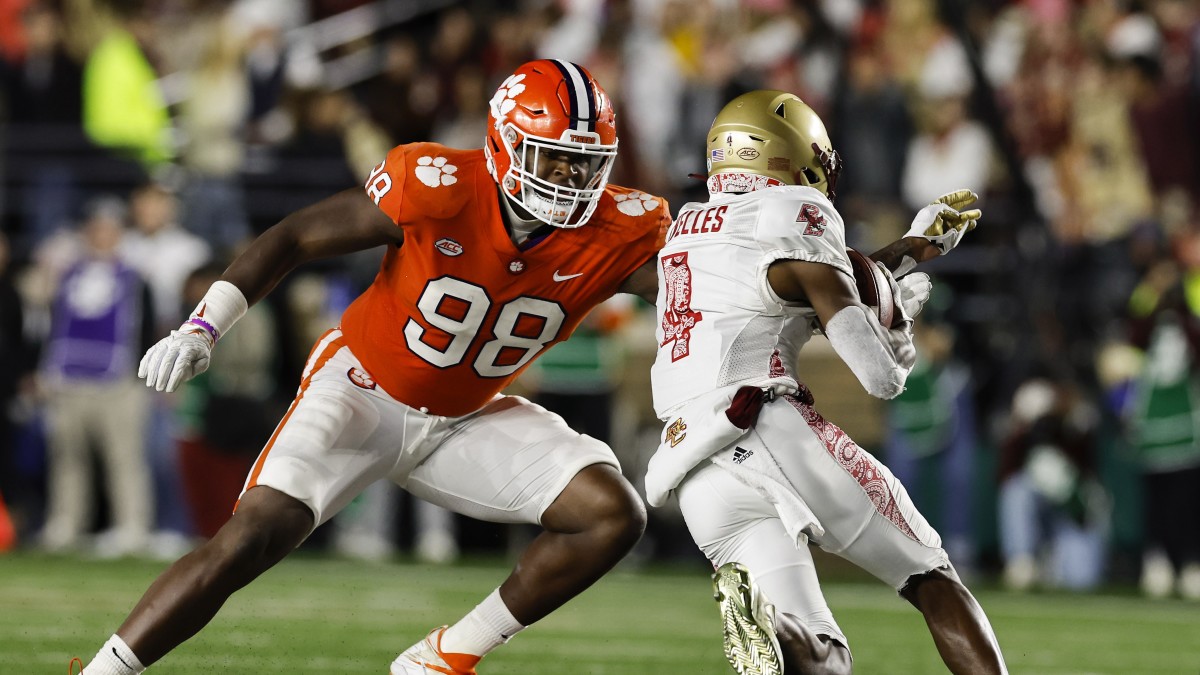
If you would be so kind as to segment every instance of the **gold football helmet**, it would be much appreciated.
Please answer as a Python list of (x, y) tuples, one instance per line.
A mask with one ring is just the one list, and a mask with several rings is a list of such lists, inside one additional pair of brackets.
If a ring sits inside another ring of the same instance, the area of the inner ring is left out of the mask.
[(841, 159), (833, 148), (820, 117), (797, 96), (783, 91), (756, 90), (733, 99), (718, 113), (710, 129), (707, 147), (708, 187), (710, 194), (751, 191), (774, 185), (801, 185), (813, 187), (833, 200), (836, 181), (841, 168)]

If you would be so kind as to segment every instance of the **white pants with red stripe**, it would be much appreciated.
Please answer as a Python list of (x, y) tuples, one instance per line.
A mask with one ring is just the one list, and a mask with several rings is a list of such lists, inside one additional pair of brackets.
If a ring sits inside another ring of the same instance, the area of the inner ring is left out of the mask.
[[(732, 458), (737, 450), (769, 454), (826, 531), (812, 543), (853, 562), (899, 591), (911, 576), (949, 564), (939, 536), (915, 508), (905, 490), (885, 466), (851, 440), (841, 429), (823, 419), (812, 407), (788, 396), (766, 404), (753, 431), (720, 453)], [(774, 506), (756, 491), (716, 464), (706, 462), (692, 471), (675, 491), (692, 537), (716, 567), (735, 560), (746, 566), (776, 610), (796, 615), (816, 633), (830, 635), (848, 645), (823, 596), (809, 549), (795, 546)]]
[(374, 383), (334, 329), (321, 338), (309, 359), (297, 396), (252, 469), (242, 493), (258, 485), (267, 485), (305, 503), (314, 512), (314, 527), (326, 522), (376, 480), (389, 479), (422, 499), (470, 517), (495, 522), (537, 524), (547, 508), (580, 470), (593, 464), (609, 464), (620, 469), (616, 456), (606, 444), (570, 429), (561, 417), (520, 397), (499, 395), (478, 411), (462, 417), (442, 417), (421, 412), (390, 397)]

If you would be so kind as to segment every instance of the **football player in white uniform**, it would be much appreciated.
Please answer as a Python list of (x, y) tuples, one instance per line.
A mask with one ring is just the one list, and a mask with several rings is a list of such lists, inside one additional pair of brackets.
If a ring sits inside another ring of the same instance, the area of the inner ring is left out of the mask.
[(922, 260), (950, 251), (981, 215), (978, 210), (963, 211), (976, 197), (967, 191), (950, 194), (920, 212), (907, 236), (875, 255), (896, 299), (897, 319), (888, 327), (859, 298), (847, 252), (842, 219), (831, 203), (840, 161), (818, 116), (795, 95), (777, 91), (755, 91), (734, 99), (718, 114), (708, 136), (709, 202), (683, 206), (659, 255), (659, 352), (652, 372), (655, 410), (666, 425), (646, 478), (648, 502), (659, 507), (675, 492), (692, 536), (716, 568), (714, 583), (725, 625), (725, 652), (737, 672), (769, 675), (784, 672), (850, 672), (851, 659), (847, 641), (823, 598), (807, 541), (850, 560), (892, 586), (923, 614), (942, 658), (953, 673), (1006, 673), (998, 643), (983, 610), (957, 576), (939, 539), (888, 469), (818, 413), (794, 366), (800, 350), (816, 333), (821, 332), (871, 395), (888, 399), (900, 394), (915, 358), (910, 325), (931, 290), (927, 274), (915, 273), (893, 280)]

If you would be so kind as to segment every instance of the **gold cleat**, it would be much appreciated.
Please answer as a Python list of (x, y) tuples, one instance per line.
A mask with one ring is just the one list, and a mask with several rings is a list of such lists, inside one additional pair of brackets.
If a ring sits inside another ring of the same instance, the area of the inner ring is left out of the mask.
[(750, 573), (742, 564), (731, 562), (719, 568), (713, 575), (714, 597), (720, 605), (724, 636), (724, 652), (734, 671), (740, 675), (782, 675), (784, 668), (782, 655), (775, 629), (775, 610), (754, 584)]

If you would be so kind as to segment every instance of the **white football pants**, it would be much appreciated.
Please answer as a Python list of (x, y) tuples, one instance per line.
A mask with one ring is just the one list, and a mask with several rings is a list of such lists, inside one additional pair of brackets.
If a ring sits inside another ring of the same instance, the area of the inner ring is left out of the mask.
[[(770, 453), (796, 492), (816, 516), (825, 532), (811, 540), (825, 550), (848, 559), (899, 591), (911, 577), (949, 564), (939, 536), (915, 508), (905, 490), (884, 465), (852, 441), (841, 429), (826, 421), (813, 407), (789, 396), (766, 404), (753, 431), (718, 454), (730, 459), (739, 446), (745, 451)], [(680, 506), (694, 540), (716, 567), (735, 560), (746, 566), (777, 611), (794, 614), (818, 634), (833, 636), (848, 645), (823, 596), (809, 549), (793, 544), (774, 505), (753, 488), (721, 467), (708, 461), (691, 472), (677, 490)]]

